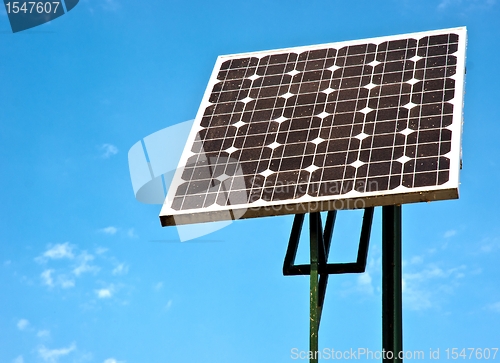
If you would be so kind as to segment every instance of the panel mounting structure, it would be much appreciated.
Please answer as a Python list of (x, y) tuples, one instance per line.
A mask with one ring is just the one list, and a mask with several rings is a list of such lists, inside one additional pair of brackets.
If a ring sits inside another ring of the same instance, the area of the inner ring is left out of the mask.
[(365, 208), (375, 206), (458, 198), (465, 66), (466, 27), (234, 55), (219, 56), (217, 60), (176, 172), (160, 214), (162, 226), (276, 215), (306, 213), (329, 210)]

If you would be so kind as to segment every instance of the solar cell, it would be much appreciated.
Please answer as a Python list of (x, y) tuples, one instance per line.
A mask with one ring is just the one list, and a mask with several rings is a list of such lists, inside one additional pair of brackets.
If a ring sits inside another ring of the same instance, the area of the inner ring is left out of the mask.
[(169, 225), (283, 214), (311, 212), (321, 210), (362, 208), (369, 206), (458, 198), (463, 93), (465, 66), (466, 28), (450, 29), (345, 42), (224, 56), (218, 58), (177, 171), (160, 214), (162, 225)]

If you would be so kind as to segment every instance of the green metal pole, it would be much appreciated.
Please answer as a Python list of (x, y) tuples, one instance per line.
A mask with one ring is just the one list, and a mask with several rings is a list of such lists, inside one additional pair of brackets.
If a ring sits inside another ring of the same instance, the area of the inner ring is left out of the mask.
[(384, 206), (382, 209), (382, 320), (383, 350), (384, 354), (383, 359), (383, 363), (398, 363), (403, 362), (399, 355), (403, 350), (402, 341), (402, 231), (402, 206)]
[(319, 308), (318, 304), (319, 300), (318, 275), (319, 234), (318, 236), (319, 230), (318, 226), (319, 224), (319, 212), (309, 214), (310, 222), (310, 350), (310, 363), (318, 363), (318, 341), (319, 319)]

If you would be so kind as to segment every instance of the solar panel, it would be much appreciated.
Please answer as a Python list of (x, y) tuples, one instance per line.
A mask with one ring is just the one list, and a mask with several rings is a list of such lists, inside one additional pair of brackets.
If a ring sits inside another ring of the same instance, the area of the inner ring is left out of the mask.
[(162, 226), (170, 225), (338, 209), (352, 209), (373, 206), (458, 198), (459, 172), (461, 160), (462, 107), (465, 67), (466, 28), (449, 29), (327, 44), (223, 56), (218, 58), (173, 181), (160, 214)]

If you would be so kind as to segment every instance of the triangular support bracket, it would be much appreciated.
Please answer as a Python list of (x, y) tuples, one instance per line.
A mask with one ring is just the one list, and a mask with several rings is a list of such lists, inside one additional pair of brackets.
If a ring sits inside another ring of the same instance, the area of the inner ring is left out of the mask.
[(337, 211), (328, 211), (324, 231), (321, 220), (321, 214), (317, 212), (309, 214), (311, 252), (310, 256), (311, 264), (295, 265), (295, 260), (298, 248), (300, 236), (304, 220), (305, 214), (297, 214), (294, 219), (283, 267), (283, 275), (287, 276), (296, 275), (311, 275), (311, 299), (314, 295), (316, 301), (310, 302), (317, 307), (311, 309), (311, 320), (317, 322), (316, 331), (316, 340), (319, 326), (328, 279), (329, 274), (360, 273), (365, 272), (374, 211), (374, 207), (365, 208), (361, 230), (357, 257), (356, 262), (348, 263), (328, 263), (328, 259)]
[[(318, 230), (319, 248), (319, 262), (318, 271), (321, 275), (352, 273), (361, 273), (365, 271), (374, 210), (375, 208), (371, 207), (364, 210), (363, 220), (360, 237), (357, 258), (356, 262), (348, 263), (327, 263), (336, 216), (337, 210), (328, 212), (324, 231), (321, 223), (321, 217), (319, 213), (315, 224), (311, 218), (310, 227)], [(283, 275), (287, 276), (296, 275), (310, 275), (310, 265), (295, 265), (295, 259), (298, 248), (300, 236), (304, 220), (305, 214), (297, 214), (295, 216), (283, 267)]]

